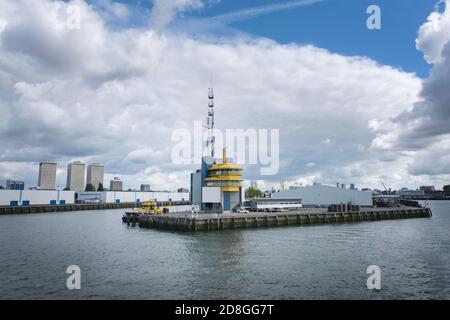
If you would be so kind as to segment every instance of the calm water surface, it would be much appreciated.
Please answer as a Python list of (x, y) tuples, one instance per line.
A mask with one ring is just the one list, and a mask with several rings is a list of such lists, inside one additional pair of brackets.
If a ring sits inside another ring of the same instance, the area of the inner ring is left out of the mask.
[[(208, 233), (178, 233), (127, 227), (120, 220), (122, 210), (91, 211), (7, 216), (0, 216), (0, 299), (79, 299), (83, 298), (100, 299), (130, 298), (137, 299), (407, 299), (450, 299), (450, 201), (429, 202), (434, 214), (432, 218), (314, 226), (306, 226), (212, 232)], [(366, 267), (373, 264), (380, 266), (382, 274), (382, 289), (376, 292), (366, 289)], [(81, 269), (81, 290), (67, 290), (65, 269), (70, 265), (78, 265)]]

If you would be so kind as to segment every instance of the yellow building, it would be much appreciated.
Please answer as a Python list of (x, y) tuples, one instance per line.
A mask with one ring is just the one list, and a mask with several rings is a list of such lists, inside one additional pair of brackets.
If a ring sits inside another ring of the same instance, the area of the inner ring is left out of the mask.
[(217, 163), (216, 161), (211, 165), (206, 167), (207, 173), (203, 183), (202, 198), (202, 202), (203, 206), (206, 211), (210, 210), (215, 211), (219, 210), (224, 211), (231, 211), (242, 202), (242, 168), (235, 164), (230, 163), (227, 157), (226, 150), (224, 147), (223, 152), (222, 163)]

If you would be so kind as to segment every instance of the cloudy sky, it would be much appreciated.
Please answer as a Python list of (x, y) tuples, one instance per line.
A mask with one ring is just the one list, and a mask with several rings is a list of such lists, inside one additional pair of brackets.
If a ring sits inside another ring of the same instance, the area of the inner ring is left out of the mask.
[[(258, 166), (246, 166), (245, 179), (259, 180), (262, 187), (276, 186), (282, 178), (287, 184), (320, 182), (325, 183), (354, 183), (359, 187), (382, 188), (381, 181), (393, 188), (433, 184), (439, 187), (450, 182), (450, 1), (406, 0), (372, 1), (352, 0), (248, 1), (226, 0), (90, 0), (57, 1), (47, 0), (0, 0), (0, 185), (8, 178), (25, 180), (28, 187), (37, 185), (38, 161), (49, 160), (58, 161), (58, 186), (65, 187), (66, 164), (74, 160), (105, 163), (108, 178), (121, 176), (127, 188), (149, 182), (156, 190), (189, 186), (189, 173), (196, 165), (176, 165), (171, 161), (172, 133), (179, 128), (192, 129), (194, 121), (204, 121), (207, 110), (207, 92), (212, 71), (216, 96), (216, 124), (219, 129), (280, 129), (280, 171), (274, 176), (260, 176)], [(366, 26), (368, 4), (379, 4), (382, 15), (382, 30), (369, 30)], [(74, 4), (80, 11), (80, 28), (71, 28)]]

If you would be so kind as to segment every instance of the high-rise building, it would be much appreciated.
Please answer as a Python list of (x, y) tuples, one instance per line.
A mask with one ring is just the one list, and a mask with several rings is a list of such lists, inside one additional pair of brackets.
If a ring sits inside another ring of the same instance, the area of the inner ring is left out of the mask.
[(6, 179), (6, 189), (13, 190), (24, 190), (25, 183), (23, 182), (25, 181), (17, 181), (8, 179), (7, 181)]
[(44, 161), (39, 164), (39, 165), (38, 188), (44, 190), (52, 190), (56, 189), (56, 179), (57, 163), (54, 162)]
[(66, 188), (71, 191), (75, 191), (77, 192), (84, 191), (85, 173), (85, 164), (79, 161), (74, 161), (68, 165), (67, 176), (67, 181)]
[(140, 187), (140, 191), (145, 192), (147, 192), (151, 190), (150, 187), (150, 185), (148, 184), (141, 184)]
[(114, 179), (110, 181), (110, 191), (122, 191), (123, 189), (123, 182), (118, 177), (114, 177)]
[(87, 184), (91, 184), (95, 187), (96, 191), (101, 183), (103, 187), (104, 181), (104, 166), (97, 163), (95, 163), (87, 166), (87, 177), (86, 182)]

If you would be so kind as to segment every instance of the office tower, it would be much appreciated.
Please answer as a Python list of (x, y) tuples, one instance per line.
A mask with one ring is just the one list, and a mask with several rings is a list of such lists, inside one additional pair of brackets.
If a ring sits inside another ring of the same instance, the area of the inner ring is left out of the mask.
[(85, 164), (80, 162), (81, 161), (74, 161), (68, 165), (67, 176), (67, 181), (66, 188), (72, 191), (81, 192), (79, 191), (84, 191), (85, 173)]
[(123, 182), (118, 177), (114, 177), (114, 179), (110, 181), (110, 191), (122, 191), (123, 187)]
[(98, 190), (99, 184), (104, 184), (104, 166), (97, 163), (95, 163), (87, 166), (87, 179), (86, 184), (91, 184), (96, 188), (94, 189)]
[(44, 161), (39, 164), (39, 165), (38, 188), (44, 190), (52, 190), (56, 189), (56, 179), (57, 163), (53, 162)]
[(141, 184), (140, 187), (140, 191), (146, 192), (150, 191), (150, 185), (148, 184)]

